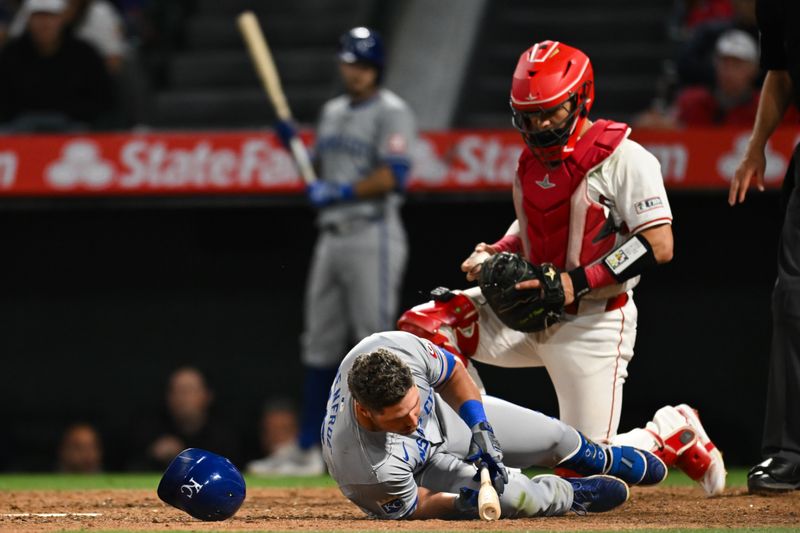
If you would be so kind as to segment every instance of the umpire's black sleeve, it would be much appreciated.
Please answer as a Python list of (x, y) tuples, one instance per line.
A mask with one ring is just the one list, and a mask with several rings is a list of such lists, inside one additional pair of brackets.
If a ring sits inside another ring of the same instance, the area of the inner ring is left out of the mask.
[(783, 0), (758, 0), (756, 7), (757, 22), (759, 29), (760, 51), (760, 65), (763, 70), (785, 70), (789, 67), (783, 40), (784, 12)]

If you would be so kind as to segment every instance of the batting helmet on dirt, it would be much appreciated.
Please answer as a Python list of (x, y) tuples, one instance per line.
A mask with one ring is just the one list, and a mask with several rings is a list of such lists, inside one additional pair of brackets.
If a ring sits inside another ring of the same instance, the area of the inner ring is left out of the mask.
[[(588, 57), (580, 50), (555, 41), (542, 41), (523, 52), (519, 59), (513, 77), (510, 98), (514, 125), (521, 133), (531, 152), (544, 162), (557, 165), (571, 153), (594, 101), (594, 80), (592, 66)], [(541, 130), (537, 125), (539, 120), (569, 103), (571, 103), (569, 116), (564, 122)]]
[(373, 66), (382, 74), (385, 58), (382, 37), (375, 31), (365, 27), (356, 27), (341, 36), (338, 58), (345, 63), (364, 63)]
[(220, 521), (232, 517), (243, 503), (246, 493), (245, 482), (241, 474), (229, 460), (217, 454), (197, 448), (190, 448), (181, 452), (170, 464), (162, 477), (157, 490), (158, 496), (166, 503), (184, 511), (195, 518), (206, 521)]

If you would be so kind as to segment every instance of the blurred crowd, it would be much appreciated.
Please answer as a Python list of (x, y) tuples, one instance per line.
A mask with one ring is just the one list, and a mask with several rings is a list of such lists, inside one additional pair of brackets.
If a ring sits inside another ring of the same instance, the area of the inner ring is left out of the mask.
[[(194, 11), (196, 0), (0, 0), (0, 80), (0, 132), (32, 132), (128, 129), (147, 123), (152, 93), (166, 84), (171, 53), (181, 48), (186, 20)], [(664, 66), (652, 105), (646, 110), (631, 110), (630, 123), (635, 127), (674, 129), (690, 126), (730, 126), (749, 127), (753, 122), (764, 73), (759, 70), (758, 36), (754, 0), (675, 0), (673, 12), (666, 22), (672, 51)], [(799, 115), (793, 109), (784, 120), (795, 123)]]
[(296, 409), (292, 401), (286, 398), (268, 398), (261, 408), (258, 416), (245, 431), (232, 424), (214, 408), (215, 395), (205, 376), (198, 368), (187, 366), (175, 370), (168, 376), (162, 407), (158, 411), (142, 414), (129, 429), (124, 440), (110, 438), (101, 425), (82, 420), (71, 421), (62, 432), (54, 456), (54, 470), (59, 472), (87, 474), (104, 472), (108, 467), (104, 443), (125, 448), (111, 451), (112, 455), (124, 458), (114, 464), (113, 470), (125, 469), (131, 471), (163, 471), (178, 453), (189, 447), (206, 449), (225, 456), (246, 472), (256, 474), (266, 473), (265, 467), (276, 457), (280, 457), (297, 445), (298, 422)]
[(33, 132), (126, 129), (141, 123), (147, 112), (149, 90), (163, 81), (163, 64), (180, 36), (181, 19), (192, 9), (193, 0), (0, 0), (0, 109), (0, 132)]
[[(642, 128), (675, 129), (686, 127), (726, 126), (750, 128), (754, 122), (764, 73), (759, 70), (759, 52), (755, 0), (676, 0), (674, 14), (669, 23), (669, 31), (674, 50), (672, 58), (666, 61), (656, 97), (651, 107), (636, 115), (632, 121), (632, 126)], [(793, 108), (784, 118), (784, 123), (797, 123), (799, 116)]]

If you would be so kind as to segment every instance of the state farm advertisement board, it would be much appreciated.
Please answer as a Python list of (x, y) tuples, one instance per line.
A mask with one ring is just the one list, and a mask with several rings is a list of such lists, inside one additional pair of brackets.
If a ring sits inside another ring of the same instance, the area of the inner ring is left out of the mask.
[[(271, 132), (248, 131), (232, 133), (185, 133), (17, 136), (0, 137), (0, 196), (175, 195), (275, 194), (299, 192), (304, 187), (292, 160)], [(508, 190), (513, 180), (518, 156), (523, 146), (515, 131), (461, 130), (423, 133), (413, 149), (413, 173), (409, 188), (413, 191), (471, 191)], [(661, 131), (635, 131), (632, 136), (659, 159), (666, 184), (671, 189), (723, 189), (727, 187), (747, 142), (749, 131), (708, 129), (667, 132)], [(767, 186), (777, 187), (785, 173), (793, 147), (800, 139), (800, 130), (777, 130), (768, 145)], [(309, 133), (303, 135), (305, 143), (314, 143)]]

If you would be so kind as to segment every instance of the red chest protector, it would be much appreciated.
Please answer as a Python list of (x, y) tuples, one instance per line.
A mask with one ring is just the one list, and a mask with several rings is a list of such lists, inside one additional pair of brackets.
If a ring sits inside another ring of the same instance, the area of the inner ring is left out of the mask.
[(550, 262), (562, 269), (571, 269), (581, 265), (587, 265), (609, 252), (615, 245), (616, 233), (600, 236), (607, 219), (603, 206), (591, 200), (587, 193), (586, 173), (608, 158), (621, 142), (625, 139), (628, 128), (626, 124), (598, 119), (576, 144), (574, 151), (561, 165), (554, 169), (546, 167), (528, 151), (524, 150), (519, 160), (518, 173), (522, 191), (522, 206), (517, 206), (519, 222), (525, 226), (525, 246), (528, 259), (535, 264)]

